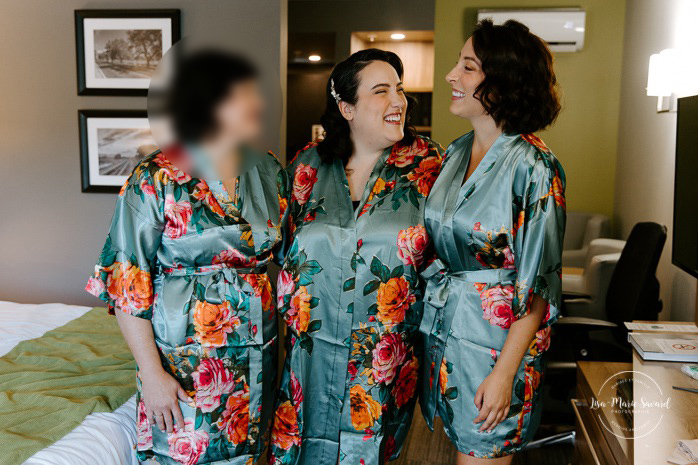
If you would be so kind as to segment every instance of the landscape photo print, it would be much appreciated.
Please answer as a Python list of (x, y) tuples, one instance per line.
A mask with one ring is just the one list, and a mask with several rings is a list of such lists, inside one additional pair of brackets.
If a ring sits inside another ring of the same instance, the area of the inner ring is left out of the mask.
[(76, 33), (78, 60), (78, 94), (83, 95), (146, 95), (150, 80), (164, 53), (178, 40), (180, 35), (178, 10), (77, 10), (76, 15)]

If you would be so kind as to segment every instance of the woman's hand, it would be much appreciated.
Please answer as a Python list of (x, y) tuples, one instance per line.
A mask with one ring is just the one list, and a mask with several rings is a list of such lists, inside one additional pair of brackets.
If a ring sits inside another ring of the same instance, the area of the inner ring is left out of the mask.
[(175, 378), (163, 370), (159, 369), (148, 372), (141, 370), (142, 394), (148, 414), (149, 418), (154, 418), (158, 428), (162, 431), (173, 432), (173, 426), (175, 420), (181, 431), (185, 426), (182, 412), (177, 401), (180, 400), (188, 403), (193, 401)]
[(493, 370), (483, 381), (479, 386), (475, 394), (474, 403), (479, 412), (478, 416), (472, 421), (476, 424), (484, 421), (479, 430), (480, 432), (489, 431), (505, 419), (509, 412), (511, 401), (513, 381), (513, 377), (507, 376)]

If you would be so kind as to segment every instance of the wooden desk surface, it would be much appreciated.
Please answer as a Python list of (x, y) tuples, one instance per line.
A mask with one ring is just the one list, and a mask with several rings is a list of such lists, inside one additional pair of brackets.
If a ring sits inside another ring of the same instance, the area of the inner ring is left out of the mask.
[(574, 275), (583, 275), (584, 273), (584, 268), (578, 267), (562, 267), (562, 272), (563, 274)]
[(653, 408), (643, 409), (638, 406), (634, 413), (634, 427), (639, 429), (637, 440), (625, 439), (629, 433), (623, 430), (623, 421), (611, 406), (601, 408), (596, 412), (604, 419), (603, 423), (610, 426), (611, 431), (605, 430), (604, 434), (618, 462), (639, 465), (661, 465), (667, 463), (666, 459), (673, 451), (679, 439), (698, 439), (698, 393), (674, 390), (671, 386), (678, 386), (698, 389), (698, 380), (694, 380), (680, 371), (682, 363), (645, 361), (633, 351), (633, 363), (587, 362), (579, 362), (578, 366), (585, 385), (596, 395), (607, 380), (617, 373), (630, 370), (647, 375), (649, 379), (641, 375), (633, 375), (647, 382), (633, 382), (633, 397), (637, 406), (643, 399), (647, 402), (668, 402), (668, 408)]

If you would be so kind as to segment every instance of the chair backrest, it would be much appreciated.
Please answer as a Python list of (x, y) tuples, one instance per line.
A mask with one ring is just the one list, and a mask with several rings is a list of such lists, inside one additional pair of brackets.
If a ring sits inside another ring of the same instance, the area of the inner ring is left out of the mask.
[(567, 216), (564, 241), (563, 242), (563, 250), (576, 250), (581, 249), (589, 244), (594, 239), (605, 237), (609, 236), (609, 218), (604, 215), (595, 213), (573, 212), (567, 212)]
[(608, 320), (622, 326), (624, 321), (630, 321), (639, 317), (651, 314), (653, 310), (659, 311), (659, 287), (655, 276), (658, 264), (666, 239), (666, 226), (651, 222), (642, 222), (635, 225), (630, 234), (613, 273), (606, 297), (606, 311)]

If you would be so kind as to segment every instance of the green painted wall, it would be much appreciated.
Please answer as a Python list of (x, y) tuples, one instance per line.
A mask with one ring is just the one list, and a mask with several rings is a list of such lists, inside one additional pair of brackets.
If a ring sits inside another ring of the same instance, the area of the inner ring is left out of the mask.
[(583, 51), (575, 53), (558, 53), (555, 57), (555, 65), (563, 96), (563, 109), (554, 126), (539, 134), (560, 160), (566, 172), (568, 181), (567, 198), (569, 211), (590, 211), (612, 215), (616, 158), (625, 9), (625, 0), (521, 0), (517, 1), (485, 0), (474, 2), (459, 0), (436, 0), (435, 21), (435, 81), (433, 107), (432, 132), (434, 139), (444, 145), (471, 129), (469, 122), (449, 114), (450, 87), (443, 78), (454, 64), (460, 49), (474, 27), (478, 8), (511, 8), (580, 7), (587, 11), (585, 43)]

